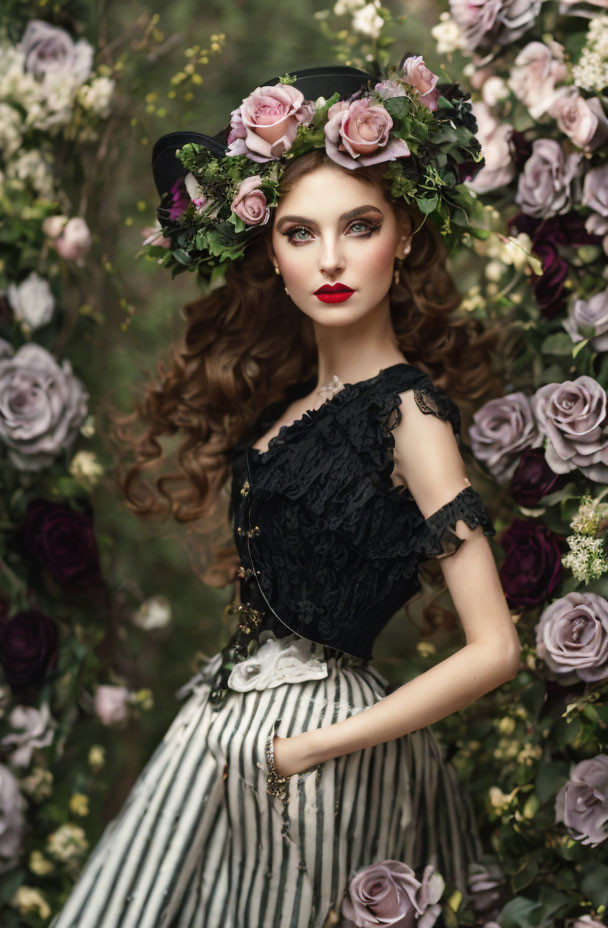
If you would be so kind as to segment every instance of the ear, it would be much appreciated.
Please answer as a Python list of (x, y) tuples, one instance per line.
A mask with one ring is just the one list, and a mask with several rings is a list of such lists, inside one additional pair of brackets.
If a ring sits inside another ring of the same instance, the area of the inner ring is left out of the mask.
[(395, 250), (395, 258), (402, 259), (408, 254), (411, 249), (412, 244), (411, 225), (411, 221), (407, 215), (401, 215), (398, 221), (398, 238)]

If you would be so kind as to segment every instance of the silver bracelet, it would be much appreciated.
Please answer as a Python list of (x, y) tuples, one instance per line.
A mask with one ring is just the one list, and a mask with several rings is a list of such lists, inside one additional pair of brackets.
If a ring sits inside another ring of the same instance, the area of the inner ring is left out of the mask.
[(288, 777), (279, 775), (276, 769), (274, 754), (274, 743), (275, 732), (273, 728), (267, 740), (265, 748), (265, 752), (268, 771), (266, 789), (268, 794), (281, 800), (286, 803), (288, 797)]

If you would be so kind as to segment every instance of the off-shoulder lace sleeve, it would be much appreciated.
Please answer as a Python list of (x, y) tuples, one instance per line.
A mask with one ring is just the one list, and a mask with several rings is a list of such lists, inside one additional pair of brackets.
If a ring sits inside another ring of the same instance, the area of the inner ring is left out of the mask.
[(423, 559), (433, 557), (441, 558), (455, 553), (464, 542), (454, 531), (457, 521), (462, 519), (471, 530), (481, 524), (483, 533), (488, 536), (495, 535), (496, 531), (481, 497), (473, 487), (467, 486), (451, 500), (424, 520), (416, 541), (416, 546)]

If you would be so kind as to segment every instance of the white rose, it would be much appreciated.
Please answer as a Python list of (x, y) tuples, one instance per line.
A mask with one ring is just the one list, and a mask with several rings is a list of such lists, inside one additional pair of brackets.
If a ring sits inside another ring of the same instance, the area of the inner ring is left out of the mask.
[(481, 90), (483, 101), (491, 108), (509, 95), (509, 90), (505, 82), (501, 77), (495, 76), (490, 76), (484, 83)]
[(52, 742), (57, 724), (51, 717), (48, 703), (44, 702), (40, 710), (35, 707), (18, 705), (14, 707), (9, 717), (9, 722), (12, 728), (20, 731), (5, 736), (0, 743), (4, 746), (16, 746), (8, 758), (11, 765), (25, 767), (29, 766), (34, 749), (48, 746)]
[(356, 31), (374, 38), (379, 38), (384, 22), (383, 18), (377, 13), (377, 8), (375, 3), (370, 3), (355, 12), (352, 21), (352, 28)]
[(99, 685), (96, 690), (94, 700), (94, 708), (96, 713), (102, 724), (109, 726), (123, 721), (127, 717), (128, 711), (128, 706), (129, 692), (126, 687), (122, 686), (108, 685)]
[(51, 320), (55, 306), (55, 300), (47, 280), (39, 276), (36, 271), (32, 271), (20, 285), (9, 284), (7, 294), (9, 302), (16, 318), (25, 329), (34, 330), (46, 324)]
[(158, 595), (146, 599), (132, 615), (132, 620), (135, 625), (147, 631), (166, 627), (172, 619), (172, 612), (170, 602), (165, 596)]
[(42, 230), (44, 234), (53, 239), (57, 238), (60, 234), (68, 221), (68, 217), (64, 215), (52, 215), (45, 218), (42, 224)]

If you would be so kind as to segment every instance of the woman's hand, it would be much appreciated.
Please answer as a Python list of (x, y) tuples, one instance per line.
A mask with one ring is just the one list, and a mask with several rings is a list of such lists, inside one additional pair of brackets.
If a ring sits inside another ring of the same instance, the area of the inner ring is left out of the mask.
[(306, 747), (306, 737), (308, 733), (303, 733), (286, 739), (275, 734), (273, 741), (275, 764), (278, 775), (287, 777), (307, 770), (315, 764), (311, 761), (310, 754)]

